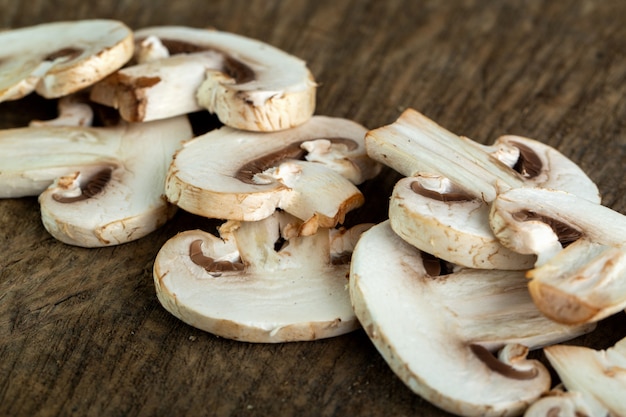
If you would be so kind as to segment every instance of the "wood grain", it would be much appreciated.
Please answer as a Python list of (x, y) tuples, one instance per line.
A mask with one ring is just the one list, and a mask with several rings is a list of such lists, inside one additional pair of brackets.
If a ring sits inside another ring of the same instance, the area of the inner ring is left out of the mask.
[[(370, 128), (390, 123), (407, 107), (416, 108), (452, 131), (488, 144), (505, 132), (535, 138), (554, 146), (581, 165), (602, 190), (605, 205), (626, 214), (626, 185), (623, 174), (626, 163), (626, 3), (617, 1), (383, 1), (302, 0), (293, 2), (226, 0), (199, 3), (190, 0), (85, 2), (75, 0), (23, 2), (0, 0), (0, 26), (7, 28), (26, 26), (47, 21), (101, 17), (122, 20), (133, 28), (167, 24), (212, 27), (260, 39), (305, 59), (319, 82), (317, 113), (354, 119)], [(214, 227), (210, 221), (181, 212), (163, 228), (139, 241), (113, 248), (83, 249), (64, 245), (51, 238), (41, 226), (36, 198), (0, 200), (0, 416), (165, 416), (184, 415), (255, 416), (278, 415), (319, 416), (447, 416), (412, 393), (393, 375), (362, 331), (320, 342), (261, 345), (239, 343), (214, 337), (179, 322), (158, 305), (152, 281), (152, 262), (161, 244), (180, 230)], [(31, 119), (54, 115), (54, 105), (35, 96), (0, 105), (0, 128), (23, 126)], [(626, 335), (624, 313), (603, 321), (596, 332), (571, 342), (604, 349)], [(387, 176), (367, 186), (369, 209), (384, 217), (388, 192), (397, 175), (387, 170)]]

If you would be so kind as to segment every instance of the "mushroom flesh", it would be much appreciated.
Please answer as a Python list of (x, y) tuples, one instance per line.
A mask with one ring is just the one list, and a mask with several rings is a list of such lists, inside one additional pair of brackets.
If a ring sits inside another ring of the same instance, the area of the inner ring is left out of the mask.
[(43, 225), (55, 238), (69, 244), (87, 247), (115, 245), (139, 238), (156, 229), (173, 216), (175, 208), (163, 198), (166, 173), (175, 151), (182, 146), (182, 142), (192, 137), (191, 127), (186, 116), (139, 124), (125, 124), (109, 127), (45, 126), (9, 129), (0, 132), (0, 196), (4, 198), (39, 195)]
[(378, 174), (380, 165), (366, 156), (363, 140), (366, 129), (357, 123), (345, 119), (316, 116), (303, 125), (281, 132), (247, 132), (225, 127), (190, 140), (175, 156), (166, 181), (166, 197), (173, 203), (185, 210), (204, 217), (245, 221), (256, 221), (268, 217), (279, 208), (303, 220), (302, 233), (313, 234), (318, 227), (327, 228), (343, 222), (346, 213), (362, 204), (363, 196), (356, 185)]
[(619, 212), (569, 193), (554, 190), (521, 188), (507, 191), (498, 196), (491, 208), (490, 221), (496, 237), (507, 247), (521, 253), (533, 253), (537, 255), (537, 265), (526, 274), (530, 279), (529, 288), (536, 304), (550, 318), (565, 323), (579, 323), (599, 320), (626, 308), (626, 217)]
[(225, 125), (244, 130), (259, 131), (271, 131), (287, 129), (302, 124), (314, 113), (316, 84), (304, 61), (263, 42), (221, 31), (177, 26), (161, 26), (141, 29), (135, 32), (136, 46), (136, 55), (148, 61), (126, 67), (93, 87), (91, 98), (96, 102), (118, 108), (123, 118), (129, 121), (147, 121), (203, 109), (215, 114)]
[(592, 201), (600, 202), (598, 188), (577, 165), (556, 150), (535, 140), (509, 135), (500, 137), (490, 146), (481, 145), (467, 138), (460, 137), (448, 131), (415, 110), (407, 109), (395, 123), (368, 132), (366, 139), (367, 155), (408, 177), (397, 184), (392, 194), (389, 207), (389, 216), (393, 230), (410, 243), (429, 253), (459, 265), (476, 268), (525, 269), (534, 265), (533, 255), (522, 255), (502, 246), (492, 233), (488, 223), (489, 205), (499, 193), (506, 189), (524, 187), (538, 187), (567, 190)]
[(125, 24), (114, 20), (94, 19), (88, 20), (54, 22), (0, 32), (0, 43), (2, 47), (0, 54), (0, 101), (13, 100), (18, 99), (34, 91), (45, 98), (55, 98), (67, 95), (88, 87), (117, 70), (132, 58), (133, 50), (133, 33)]
[(165, 309), (186, 323), (219, 336), (242, 341), (271, 343), (312, 340), (340, 335), (360, 327), (351, 307), (347, 285), (349, 266), (337, 253), (332, 253), (331, 244), (351, 251), (349, 233), (340, 245), (329, 229), (318, 229), (314, 235), (298, 236), (299, 220), (283, 212), (276, 212), (266, 219), (255, 222), (228, 221), (220, 227), (220, 237), (198, 230), (182, 232), (169, 240), (160, 250), (154, 263), (154, 277), (158, 298)]
[[(409, 388), (430, 402), (452, 413), (469, 416), (499, 416), (519, 414), (550, 388), (549, 372), (538, 361), (525, 359), (528, 350), (576, 337), (593, 329), (593, 325), (570, 326), (556, 323), (548, 319), (536, 308), (528, 294), (523, 271), (485, 270), (458, 268), (423, 253), (397, 236), (386, 220), (363, 233), (352, 254), (350, 278), (350, 294), (355, 313), (371, 340), (393, 370)], [(500, 351), (498, 358), (492, 354)]]

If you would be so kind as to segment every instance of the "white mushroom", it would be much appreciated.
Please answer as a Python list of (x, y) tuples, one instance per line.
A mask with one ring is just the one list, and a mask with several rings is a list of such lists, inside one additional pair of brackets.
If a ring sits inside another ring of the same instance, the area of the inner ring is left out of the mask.
[(10, 129), (0, 133), (0, 198), (39, 195), (43, 225), (54, 237), (66, 243), (86, 247), (115, 245), (139, 238), (154, 230), (172, 217), (175, 208), (163, 198), (165, 176), (173, 155), (183, 142), (192, 137), (191, 127), (186, 117), (182, 117), (140, 124), (125, 124), (106, 128), (63, 126), (47, 126)]
[(534, 256), (518, 254), (502, 246), (494, 236), (488, 224), (489, 205), (499, 192), (510, 188), (527, 187), (540, 187), (567, 190), (592, 201), (599, 202), (598, 189), (579, 167), (556, 150), (535, 140), (510, 135), (500, 137), (490, 146), (481, 145), (469, 139), (457, 136), (414, 110), (408, 108), (394, 124), (370, 131), (366, 137), (366, 148), (370, 157), (389, 166), (408, 178), (399, 181), (392, 194), (389, 209), (389, 216), (393, 230), (409, 243), (429, 253), (459, 265), (476, 268), (525, 269), (534, 263)]
[[(578, 408), (587, 408), (587, 414), (580, 413), (575, 415), (587, 415), (591, 417), (614, 416), (626, 416), (626, 337), (608, 349), (599, 351), (586, 347), (561, 345), (549, 346), (544, 349), (547, 358), (558, 374), (563, 384), (568, 390), (568, 397), (578, 399), (575, 404)], [(552, 413), (559, 412), (563, 409), (557, 408), (556, 402)], [(546, 414), (547, 417), (554, 415), (566, 415), (564, 414)]]
[(186, 323), (219, 336), (247, 342), (280, 342), (312, 340), (340, 335), (360, 327), (351, 308), (347, 284), (349, 264), (335, 261), (332, 253), (328, 229), (319, 229), (313, 236), (296, 236), (300, 221), (283, 212), (277, 212), (268, 218), (257, 222), (226, 222), (220, 229), (220, 238), (199, 230), (183, 232), (170, 239), (160, 250), (154, 263), (154, 277), (158, 298), (165, 309)]
[[(350, 279), (350, 294), (356, 315), (370, 338), (391, 368), (409, 388), (430, 402), (452, 413), (467, 416), (501, 416), (518, 414), (550, 388), (549, 372), (537, 361), (525, 359), (528, 348), (534, 348), (571, 338), (593, 329), (593, 325), (569, 326), (558, 324), (546, 318), (537, 310), (528, 294), (523, 271), (460, 269), (444, 263), (440, 273), (441, 261), (433, 259), (435, 268), (429, 266), (428, 257), (396, 235), (386, 221), (371, 228), (361, 236), (352, 255)], [(491, 354), (500, 349), (498, 359)]]
[(319, 227), (333, 227), (344, 220), (345, 214), (363, 203), (363, 195), (355, 185), (375, 176), (379, 171), (380, 165), (366, 157), (363, 142), (365, 128), (349, 120), (316, 116), (305, 124), (289, 130), (269, 133), (246, 132), (226, 127), (212, 131), (189, 142), (176, 154), (166, 181), (166, 195), (171, 202), (188, 211), (205, 217), (246, 221), (255, 221), (268, 217), (278, 208), (305, 220), (301, 233), (312, 234)]
[(91, 97), (93, 101), (117, 108), (124, 119), (130, 121), (146, 121), (204, 109), (216, 114), (222, 123), (235, 128), (256, 131), (270, 131), (286, 129), (302, 124), (311, 117), (314, 111), (316, 85), (310, 72), (303, 61), (263, 42), (226, 32), (177, 26), (142, 28), (135, 32), (137, 55), (148, 61), (124, 68), (94, 87)]
[(562, 390), (560, 386), (551, 390), (548, 394), (532, 404), (524, 413), (524, 417), (612, 417), (609, 413), (607, 409), (591, 397), (580, 392), (567, 392)]
[(530, 292), (539, 309), (552, 319), (565, 323), (578, 323), (599, 320), (626, 308), (626, 216), (609, 208), (565, 192), (541, 189), (523, 189), (508, 190), (493, 202), (490, 220), (495, 234), (504, 245), (520, 253), (535, 253), (538, 257), (536, 267), (528, 272)]
[(0, 101), (18, 99), (34, 91), (47, 98), (56, 98), (78, 91), (95, 83), (118, 69), (131, 59), (133, 52), (133, 32), (123, 23), (112, 20), (96, 19), (74, 21), (56, 22), (4, 31), (0, 33)]

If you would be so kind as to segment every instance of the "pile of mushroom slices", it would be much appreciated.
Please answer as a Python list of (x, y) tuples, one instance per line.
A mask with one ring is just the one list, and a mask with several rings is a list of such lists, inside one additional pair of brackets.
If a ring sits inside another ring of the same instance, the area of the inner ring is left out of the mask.
[[(56, 120), (33, 123), (28, 127), (0, 131), (0, 198), (39, 196), (43, 224), (55, 238), (72, 245), (95, 247), (121, 244), (140, 238), (160, 227), (174, 215), (176, 207), (163, 198), (166, 173), (175, 152), (195, 134), (187, 116), (191, 112), (214, 112), (223, 124), (236, 128), (264, 131), (290, 128), (305, 123), (314, 112), (316, 85), (304, 62), (262, 42), (220, 31), (168, 26), (148, 28), (133, 32), (125, 24), (113, 20), (97, 19), (51, 23), (0, 32), (0, 101), (17, 100), (32, 92), (50, 99), (58, 99), (60, 114)], [(109, 125), (92, 126), (94, 106), (109, 106), (120, 111), (117, 120)]]
[(30, 126), (0, 131), (0, 198), (39, 196), (43, 224), (54, 237), (66, 243), (86, 247), (115, 245), (139, 238), (151, 232), (173, 216), (173, 206), (163, 199), (165, 174), (175, 151), (187, 140), (194, 136), (187, 117), (181, 116), (139, 124), (115, 122), (92, 126), (94, 112), (87, 98), (89, 88), (122, 67), (132, 59), (134, 48), (132, 31), (122, 23), (110, 20), (86, 20), (52, 23), (0, 32), (0, 101), (17, 100), (34, 91), (46, 98), (58, 100), (59, 116), (55, 120), (31, 122)]
[[(446, 411), (462, 415), (518, 415), (550, 390), (551, 380), (548, 370), (538, 361), (525, 359), (529, 349), (551, 346), (593, 330), (597, 321), (626, 307), (625, 217), (601, 205), (597, 187), (578, 166), (556, 150), (537, 141), (515, 136), (502, 136), (489, 147), (451, 133), (416, 111), (408, 108), (393, 124), (369, 131), (365, 139), (368, 155), (406, 177), (397, 182), (391, 195), (388, 220), (364, 232), (354, 250), (351, 264), (350, 293), (355, 312), (371, 340), (396, 374), (415, 392)], [(591, 368), (613, 370), (612, 387), (604, 393), (622, 403), (622, 408), (605, 407), (616, 415), (624, 415), (623, 352), (606, 361), (608, 369), (590, 359), (586, 364)], [(546, 348), (546, 355), (558, 370), (569, 368), (564, 346)], [(586, 392), (581, 382), (565, 386)], [(582, 378), (582, 373), (571, 371), (571, 381)], [(552, 416), (569, 408), (560, 408), (544, 414)]]
[(335, 227), (344, 222), (346, 214), (362, 205), (365, 200), (357, 185), (377, 175), (381, 166), (366, 156), (364, 141), (366, 128), (346, 119), (313, 116), (309, 121), (297, 127), (276, 132), (249, 132), (227, 127), (209, 132), (190, 141), (175, 155), (166, 180), (166, 197), (182, 209), (200, 216), (226, 220), (219, 228), (219, 237), (202, 230), (187, 231), (171, 238), (158, 253), (153, 267), (158, 299), (166, 309), (186, 323), (219, 336), (247, 342), (279, 342), (312, 340), (340, 335), (360, 327), (350, 304), (348, 282), (350, 254), (360, 234), (370, 224), (358, 224), (349, 229)]

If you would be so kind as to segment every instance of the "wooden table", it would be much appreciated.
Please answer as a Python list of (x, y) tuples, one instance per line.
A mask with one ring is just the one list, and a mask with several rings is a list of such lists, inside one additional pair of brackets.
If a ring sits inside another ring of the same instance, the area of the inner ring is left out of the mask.
[[(626, 157), (626, 3), (617, 1), (364, 1), (314, 0), (293, 2), (232, 0), (193, 2), (189, 0), (92, 2), (32, 0), (28, 2), (0, 1), (0, 27), (20, 27), (48, 21), (99, 17), (123, 20), (132, 28), (168, 24), (211, 27), (263, 40), (306, 60), (319, 83), (317, 113), (353, 119), (372, 129), (392, 122), (407, 106), (417, 109), (452, 131), (488, 144), (505, 132), (531, 137), (556, 147), (580, 165), (601, 188), (604, 205), (626, 213), (626, 183), (623, 176)], [(187, 326), (166, 312), (156, 300), (152, 277), (152, 262), (161, 245), (178, 231), (207, 226), (207, 221), (182, 212), (163, 228), (141, 240), (116, 247), (86, 250), (65, 245), (52, 239), (42, 227), (36, 198), (0, 200), (0, 416), (134, 416), (227, 415), (240, 416), (294, 415), (301, 416), (442, 416), (447, 415), (412, 393), (389, 369), (363, 331), (317, 342), (268, 345), (240, 343), (222, 339)], [(31, 119), (53, 114), (54, 107), (33, 96), (20, 101), (0, 104), (0, 128), (23, 126)], [(604, 349), (626, 335), (626, 316), (619, 314), (602, 322), (594, 333), (571, 342)], [(379, 180), (377, 194), (386, 196), (394, 175)], [(371, 204), (385, 211), (386, 197)]]

